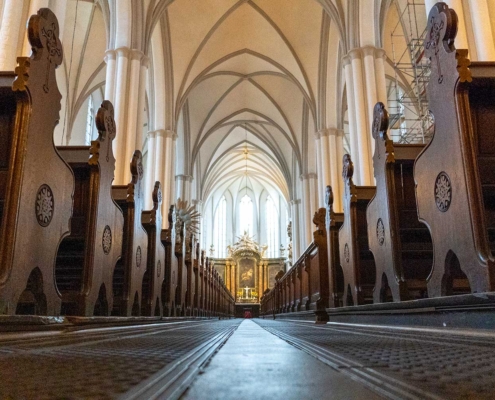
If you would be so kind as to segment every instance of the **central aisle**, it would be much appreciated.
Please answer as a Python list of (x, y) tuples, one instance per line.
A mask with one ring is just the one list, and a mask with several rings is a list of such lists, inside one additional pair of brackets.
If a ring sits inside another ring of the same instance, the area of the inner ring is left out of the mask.
[(364, 399), (369, 400), (381, 398), (358, 383), (348, 378), (314, 358), (268, 332), (251, 320), (244, 320), (239, 327), (206, 367), (203, 374), (199, 376), (182, 398), (190, 400), (217, 399), (253, 400), (262, 399), (354, 399)]

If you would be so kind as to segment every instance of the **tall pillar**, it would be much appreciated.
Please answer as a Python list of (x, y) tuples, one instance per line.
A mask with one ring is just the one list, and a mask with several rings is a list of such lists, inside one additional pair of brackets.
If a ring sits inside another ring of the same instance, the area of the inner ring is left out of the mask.
[[(366, 46), (362, 48), (363, 60), (366, 91), (367, 115), (367, 127), (369, 127), (369, 132), (371, 132), (371, 128), (373, 120), (373, 111), (374, 107), (378, 100), (376, 80), (375, 59), (375, 47), (371, 46)], [(374, 154), (374, 140), (369, 139), (370, 144), (370, 148), (371, 154)]]
[[(324, 183), (324, 174), (323, 170), (326, 162), (324, 154), (323, 155), (321, 132), (325, 131), (319, 131), (315, 133), (315, 148), (317, 160), (316, 164), (318, 177), (321, 178), (318, 180), (320, 188), (317, 192), (322, 192), (322, 186)], [(319, 195), (318, 199), (319, 204), (323, 204), (323, 196)]]
[(176, 188), (177, 198), (181, 198), (183, 200), (190, 201), (191, 185), (191, 183), (193, 179), (193, 177), (189, 175), (185, 175), (181, 174), (182, 175), (176, 175), (175, 179), (176, 183)]
[(344, 146), (343, 148), (344, 136), (345, 134), (343, 130), (337, 130), (338, 133), (335, 138), (336, 142), (337, 156), (337, 169), (338, 175), (337, 173), (338, 182), (340, 193), (340, 211), (343, 211), (342, 198), (344, 191), (344, 185), (342, 177), (343, 167), (343, 162), (342, 164), (344, 153)]
[(237, 273), (237, 266), (235, 262), (231, 263), (231, 283), (232, 293), (234, 297), (235, 300), (237, 300), (237, 281), (236, 277)]
[(331, 185), (333, 190), (334, 196), (334, 209), (340, 211), (342, 202), (340, 186), (341, 176), (339, 173), (339, 168), (338, 166), (342, 161), (341, 155), (344, 149), (339, 150), (339, 146), (342, 146), (342, 142), (338, 140), (339, 131), (334, 128), (328, 130), (328, 141), (329, 161), (328, 165), (329, 167), (330, 176), (325, 185)]
[[(163, 194), (162, 207), (162, 211), (163, 215), (167, 215), (170, 205), (175, 203), (175, 188), (174, 171), (175, 167), (174, 160), (174, 153), (175, 141), (177, 136), (174, 131), (166, 130), (157, 130), (156, 137), (155, 151), (156, 155), (155, 160), (155, 180), (161, 181)], [(164, 227), (166, 222), (164, 218)]]
[[(315, 211), (318, 210), (319, 203), (318, 182), (318, 176), (314, 173), (309, 173), (308, 176), (309, 184), (310, 202), (311, 206), (310, 211), (310, 221), (312, 222), (312, 217)], [(311, 225), (312, 228), (312, 223)]]
[(490, 16), (487, 0), (469, 0), (468, 2), (470, 10), (470, 14), (476, 47), (478, 61), (495, 61), (495, 44), (493, 38)]
[[(352, 75), (354, 91), (355, 109), (358, 145), (358, 156), (360, 160), (359, 167), (360, 185), (372, 185), (374, 181), (371, 159), (371, 152), (370, 139), (371, 125), (368, 126), (367, 112), (364, 93), (365, 87), (363, 80), (362, 61), (362, 54), (361, 49), (354, 49), (349, 52), (352, 64)], [(355, 160), (357, 156), (353, 156), (352, 159)]]
[[(318, 132), (320, 138), (321, 156), (321, 174), (319, 175), (319, 179), (321, 182), (320, 188), (319, 190), (323, 196), (324, 192), (324, 188), (331, 183), (331, 176), (332, 172), (331, 163), (332, 163), (331, 156), (331, 148), (329, 135), (331, 134), (330, 129), (326, 129)], [(323, 206), (323, 203), (320, 202), (319, 206)]]
[(0, 71), (14, 71), (16, 64), (16, 59), (20, 32), (23, 25), (23, 1), (15, 0), (5, 0), (0, 30), (0, 38), (2, 39), (0, 42)]
[(110, 101), (115, 105), (115, 90), (116, 72), (115, 74), (116, 68), (116, 59), (117, 53), (113, 50), (107, 50), (105, 54), (106, 70), (105, 95), (105, 99)]
[(225, 283), (228, 290), (231, 291), (231, 284), (230, 273), (231, 263), (228, 259), (226, 262), (225, 271)]
[(303, 230), (301, 230), (299, 215), (299, 205), (302, 201), (298, 199), (291, 201), (291, 218), (292, 222), (293, 240), (293, 259), (297, 259), (301, 253), (300, 248), (301, 236), (304, 237)]
[(144, 55), (141, 59), (140, 73), (139, 82), (139, 93), (137, 114), (136, 139), (135, 148), (141, 151), (143, 146), (144, 140), (144, 116), (146, 88), (146, 81), (150, 60), (148, 56)]
[(382, 104), (387, 104), (387, 91), (386, 86), (385, 65), (386, 53), (383, 49), (375, 48), (375, 53), (374, 57), (375, 67), (376, 82), (377, 92), (377, 101), (384, 103)]
[(301, 217), (302, 223), (302, 230), (304, 234), (302, 238), (302, 246), (301, 251), (304, 251), (311, 241), (311, 209), (310, 186), (309, 178), (308, 174), (304, 174), (300, 176), (302, 183), (303, 200), (302, 207), (303, 208)]
[[(147, 147), (147, 162), (145, 170), (145, 181), (144, 192), (145, 205), (146, 209), (150, 209), (152, 206), (152, 188), (154, 187), (155, 179), (155, 162), (156, 156), (155, 152), (156, 148), (155, 149), (156, 132), (151, 131), (148, 132)], [(162, 188), (163, 191), (163, 185)]]
[(129, 163), (136, 148), (136, 138), (138, 135), (138, 115), (141, 111), (139, 109), (139, 103), (140, 91), (145, 89), (140, 87), (141, 75), (141, 60), (144, 55), (141, 51), (132, 49), (130, 59), (130, 68), (128, 94), (128, 106), (126, 111), (127, 120), (124, 159), (116, 160), (116, 171), (120, 168), (124, 168), (124, 183), (130, 182), (131, 178), (131, 174), (130, 169), (125, 167)]
[[(359, 171), (360, 169), (361, 161), (359, 157), (358, 139), (357, 137), (358, 133), (356, 123), (356, 115), (354, 93), (354, 86), (351, 59), (349, 56), (345, 56), (342, 61), (343, 61), (346, 85), (346, 88), (348, 111), (349, 133), (350, 149), (352, 159), (353, 159), (355, 171)], [(355, 183), (359, 185), (361, 184), (361, 179), (360, 174), (355, 173)]]
[(115, 110), (115, 118), (117, 134), (113, 142), (113, 149), (116, 160), (114, 184), (127, 184), (124, 174), (125, 166), (129, 164), (125, 160), (125, 155), (127, 124), (127, 115), (129, 112), (127, 100), (128, 66), (130, 52), (127, 47), (123, 47), (116, 49), (117, 56), (116, 65), (115, 100), (114, 104)]
[(269, 287), (269, 272), (268, 261), (265, 261), (264, 268), (265, 276), (264, 283), (265, 281), (264, 290), (265, 292)]

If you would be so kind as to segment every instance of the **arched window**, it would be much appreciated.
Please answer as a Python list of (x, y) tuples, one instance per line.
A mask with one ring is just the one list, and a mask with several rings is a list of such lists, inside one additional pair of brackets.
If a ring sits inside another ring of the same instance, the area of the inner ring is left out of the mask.
[(243, 234), (246, 232), (252, 236), (253, 232), (253, 204), (251, 198), (246, 194), (241, 200), (239, 209), (240, 221), (240, 233)]
[(226, 238), (226, 230), (227, 226), (226, 213), (227, 206), (225, 196), (223, 196), (220, 201), (217, 208), (215, 215), (214, 226), (215, 244), (217, 257), (226, 257), (226, 245), (227, 247)]
[(266, 218), (266, 233), (268, 248), (268, 257), (277, 257), (279, 249), (279, 222), (277, 209), (273, 200), (270, 195), (269, 197), (268, 195), (265, 206)]
[(93, 97), (90, 95), (88, 99), (88, 108), (87, 113), (86, 130), (85, 141), (86, 145), (91, 145), (91, 141), (93, 140), (94, 116), (94, 108)]

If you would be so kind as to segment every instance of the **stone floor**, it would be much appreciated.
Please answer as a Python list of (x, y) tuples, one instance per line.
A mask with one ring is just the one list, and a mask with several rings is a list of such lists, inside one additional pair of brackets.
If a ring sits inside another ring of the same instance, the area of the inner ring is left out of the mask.
[(277, 399), (365, 399), (369, 400), (381, 398), (376, 394), (332, 368), (270, 333), (251, 320), (244, 320), (234, 333), (213, 358), (182, 398), (188, 400), (211, 399), (234, 399), (238, 400)]

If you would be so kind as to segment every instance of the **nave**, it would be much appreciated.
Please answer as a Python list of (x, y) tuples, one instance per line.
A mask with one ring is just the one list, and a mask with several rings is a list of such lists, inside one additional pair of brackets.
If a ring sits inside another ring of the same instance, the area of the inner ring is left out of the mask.
[(467, 399), (490, 399), (495, 389), (495, 334), (488, 330), (409, 327), (335, 323), (317, 324), (307, 321), (260, 319), (231, 319), (173, 320), (163, 323), (149, 323), (142, 319), (131, 325), (111, 325), (110, 321), (88, 324), (87, 320), (58, 323), (54, 319), (43, 330), (4, 332), (0, 335), (0, 399), (244, 399)]

